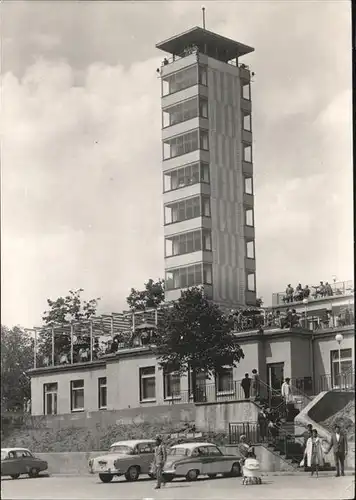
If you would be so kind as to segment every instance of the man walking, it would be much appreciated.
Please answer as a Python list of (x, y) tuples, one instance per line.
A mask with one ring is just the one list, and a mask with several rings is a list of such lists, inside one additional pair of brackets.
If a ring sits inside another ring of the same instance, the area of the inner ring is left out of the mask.
[(289, 421), (289, 417), (291, 410), (294, 406), (293, 402), (292, 388), (290, 384), (290, 378), (286, 378), (284, 383), (282, 384), (281, 389), (281, 395), (284, 400), (286, 407), (286, 420)]
[(344, 465), (345, 459), (347, 455), (348, 449), (347, 437), (345, 433), (340, 431), (339, 425), (335, 425), (334, 431), (331, 437), (331, 442), (329, 446), (328, 452), (333, 448), (336, 470), (336, 477), (339, 477), (341, 471), (341, 476), (344, 476)]
[(167, 454), (166, 449), (162, 441), (161, 436), (156, 436), (156, 444), (154, 460), (155, 467), (156, 471), (157, 483), (154, 489), (160, 489), (161, 485), (165, 486), (165, 482), (163, 476), (163, 468), (167, 458)]
[(241, 385), (243, 389), (245, 397), (245, 399), (249, 399), (250, 398), (251, 380), (248, 373), (247, 374), (246, 372), (245, 377), (241, 382)]
[(252, 372), (251, 391), (251, 395), (253, 400), (255, 400), (259, 399), (260, 385), (260, 381), (258, 373), (256, 369), (253, 369)]
[[(307, 429), (303, 434), (303, 438), (304, 452), (304, 456), (306, 453), (306, 451), (308, 439), (312, 437), (312, 432), (313, 428), (311, 424), (309, 424), (307, 425)], [(306, 473), (308, 468), (307, 464), (307, 460), (304, 460), (304, 469)]]

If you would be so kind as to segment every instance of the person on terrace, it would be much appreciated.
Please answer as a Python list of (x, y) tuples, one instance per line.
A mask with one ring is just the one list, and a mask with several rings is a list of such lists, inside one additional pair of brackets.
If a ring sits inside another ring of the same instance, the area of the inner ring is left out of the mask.
[(303, 298), (309, 298), (310, 294), (310, 290), (308, 286), (309, 285), (305, 285), (305, 287), (303, 289)]
[(299, 301), (302, 300), (303, 296), (303, 291), (301, 283), (299, 283), (296, 288), (295, 291), (294, 295), (294, 299), (295, 301)]
[(293, 296), (294, 290), (289, 283), (286, 289), (286, 302), (288, 303), (293, 301)]

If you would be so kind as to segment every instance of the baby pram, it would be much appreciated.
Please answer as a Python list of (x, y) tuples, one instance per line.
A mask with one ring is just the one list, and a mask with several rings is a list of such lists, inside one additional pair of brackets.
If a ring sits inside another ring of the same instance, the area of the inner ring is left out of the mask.
[(245, 459), (243, 459), (242, 468), (243, 475), (242, 484), (246, 485), (253, 484), (262, 484), (262, 481), (260, 471), (260, 465), (253, 451), (249, 451)]

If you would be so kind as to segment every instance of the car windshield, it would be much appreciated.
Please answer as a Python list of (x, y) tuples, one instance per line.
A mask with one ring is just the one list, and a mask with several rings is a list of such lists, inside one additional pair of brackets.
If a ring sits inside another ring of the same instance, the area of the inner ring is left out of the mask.
[(8, 452), (6, 451), (1, 450), (1, 460), (5, 460), (7, 457), (8, 456)]
[(181, 447), (179, 448), (171, 448), (168, 452), (169, 455), (172, 456), (188, 456), (190, 450), (186, 448)]
[(115, 446), (112, 446), (109, 451), (109, 453), (112, 453), (129, 455), (133, 454), (133, 450), (131, 447), (124, 445), (119, 445)]

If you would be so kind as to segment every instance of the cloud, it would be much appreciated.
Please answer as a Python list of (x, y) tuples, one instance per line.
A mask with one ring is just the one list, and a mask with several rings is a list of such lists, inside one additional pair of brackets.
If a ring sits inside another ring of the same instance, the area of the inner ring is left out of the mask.
[[(81, 4), (81, 11), (73, 1), (63, 5), (42, 2), (30, 7), (20, 1), (5, 5), (7, 12), (17, 13), (5, 27), (7, 40), (19, 40), (7, 44), (3, 81), (2, 210), (3, 251), (2, 268), (3, 291), (2, 304), (3, 321), (30, 326), (39, 322), (48, 297), (55, 298), (74, 288), (84, 287), (86, 298), (102, 296), (101, 311), (121, 310), (131, 286), (140, 287), (147, 278), (163, 277), (163, 257), (160, 84), (155, 71), (162, 57), (154, 48), (155, 43), (200, 22), (201, 12), (195, 3), (180, 2), (152, 4), (142, 9), (132, 4), (94, 3)], [(253, 118), (255, 173), (257, 280), (258, 290), (268, 304), (272, 292), (285, 287), (285, 282), (328, 280), (333, 273), (343, 280), (353, 275), (352, 236), (351, 99), (351, 75), (347, 51), (350, 45), (347, 11), (339, 2), (309, 2), (294, 4), (290, 2), (209, 2), (207, 9), (207, 28), (256, 47), (248, 62), (256, 73), (253, 89)]]

